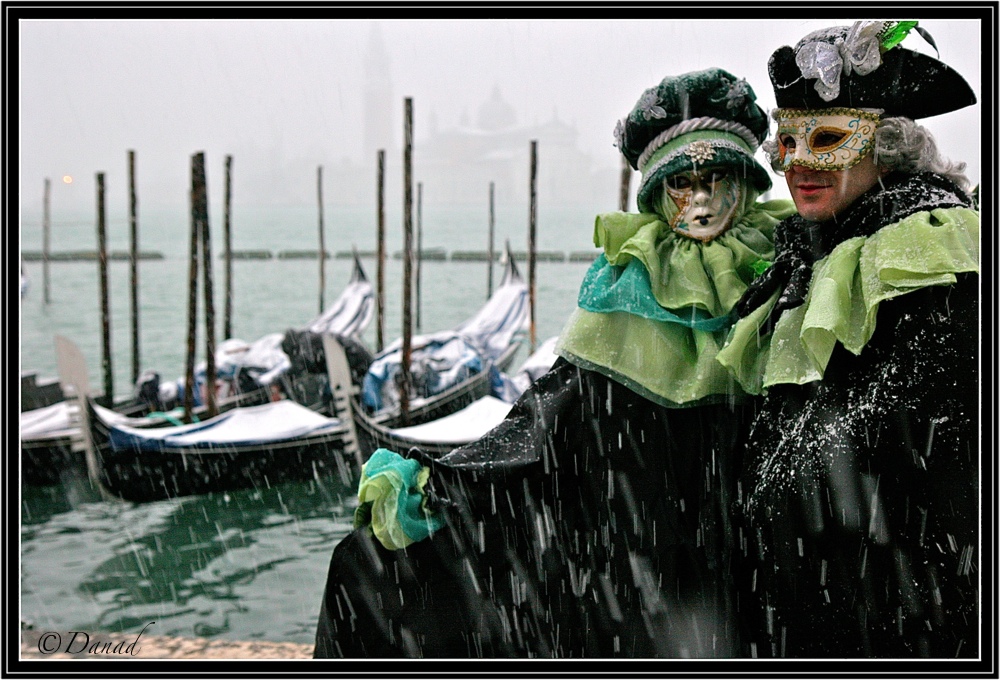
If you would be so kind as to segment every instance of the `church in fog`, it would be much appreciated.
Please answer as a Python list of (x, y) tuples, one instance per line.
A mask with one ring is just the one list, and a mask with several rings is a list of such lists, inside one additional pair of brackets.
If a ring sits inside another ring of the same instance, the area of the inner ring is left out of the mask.
[(530, 162), (531, 140), (537, 141), (536, 154), (537, 170), (536, 185), (539, 199), (555, 205), (571, 204), (581, 197), (604, 191), (612, 198), (615, 194), (615, 173), (613, 168), (603, 173), (593, 171), (591, 158), (577, 147), (577, 134), (574, 128), (555, 113), (546, 122), (530, 125), (519, 124), (515, 109), (505, 101), (499, 88), (494, 87), (490, 98), (479, 105), (473, 118), (466, 114), (457, 126), (449, 129), (438, 129), (431, 115), (428, 134), (416, 143), (414, 149), (419, 175), (425, 176), (424, 189), (454, 204), (471, 200), (481, 202), (487, 194), (489, 184), (494, 182), (497, 201), (527, 202), (530, 188)]
[[(496, 203), (528, 204), (530, 188), (530, 142), (537, 141), (537, 165), (536, 188), (539, 203), (548, 206), (572, 205), (582, 197), (607, 196), (608, 209), (615, 209), (620, 169), (612, 167), (596, 167), (590, 155), (577, 147), (577, 130), (554, 111), (548, 120), (527, 124), (519, 119), (516, 108), (506, 101), (500, 88), (495, 86), (488, 99), (462, 114), (457, 126), (439, 126), (435, 112), (419, 110), (419, 102), (414, 102), (416, 110), (413, 150), (413, 184), (421, 183), (424, 200), (450, 204), (487, 205), (490, 182), (493, 186)], [(341, 166), (329, 168), (333, 181), (356, 187), (346, 194), (357, 195), (361, 204), (369, 203), (374, 195), (377, 151), (386, 150), (386, 202), (398, 202), (402, 178), (402, 100), (394, 91), (389, 60), (376, 24), (372, 26), (364, 62), (362, 167)]]

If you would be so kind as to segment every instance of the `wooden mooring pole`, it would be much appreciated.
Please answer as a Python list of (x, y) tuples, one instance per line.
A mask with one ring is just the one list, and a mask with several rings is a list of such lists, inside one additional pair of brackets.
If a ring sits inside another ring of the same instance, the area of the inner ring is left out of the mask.
[(494, 192), (495, 188), (494, 182), (490, 182), (489, 187), (489, 212), (488, 235), (488, 251), (487, 255), (488, 263), (488, 275), (487, 300), (492, 296), (493, 288), (493, 270), (495, 254), (494, 242), (495, 236)]
[(409, 396), (411, 385), (411, 336), (412, 332), (410, 315), (411, 311), (411, 290), (413, 234), (412, 213), (412, 97), (404, 100), (404, 202), (403, 304), (402, 321), (402, 354), (399, 391), (402, 425), (409, 425)]
[(44, 181), (43, 222), (43, 247), (42, 256), (43, 278), (43, 298), (45, 305), (50, 302), (49, 254), (50, 250), (50, 181), (47, 177)]
[(138, 261), (139, 255), (137, 209), (137, 199), (135, 169), (135, 150), (128, 150), (129, 201), (130, 251), (129, 263), (130, 267), (130, 291), (131, 313), (132, 385), (136, 384), (138, 380), (141, 362), (140, 353), (138, 281)]
[(421, 329), (421, 283), (423, 252), (422, 245), (422, 183), (417, 182), (417, 206), (416, 249), (415, 253), (416, 259), (415, 288), (415, 327), (418, 334)]
[(322, 166), (318, 166), (317, 171), (318, 225), (319, 247), (318, 257), (319, 263), (319, 314), (322, 314), (325, 308), (324, 298), (325, 284), (325, 266), (326, 256), (324, 226), (323, 199), (322, 170)]
[(225, 294), (224, 313), (224, 325), (223, 334), (225, 340), (233, 337), (232, 322), (233, 289), (232, 282), (232, 240), (231, 236), (232, 172), (232, 155), (227, 155), (225, 159), (224, 237)]
[(193, 422), (194, 396), (195, 383), (194, 375), (197, 329), (197, 299), (199, 232), (200, 223), (197, 217), (192, 159), (192, 174), (190, 235), (187, 340), (184, 401), (184, 421), (188, 423)]
[(206, 417), (210, 418), (217, 415), (215, 348), (215, 320), (212, 267), (211, 262), (211, 243), (207, 193), (207, 183), (204, 152), (198, 152), (192, 158), (192, 186), (193, 210), (199, 223), (201, 238), (204, 287), (204, 295), (206, 338), (206, 368), (205, 393)]
[(376, 352), (381, 352), (384, 347), (385, 303), (385, 264), (386, 260), (385, 245), (385, 197), (384, 186), (385, 164), (385, 150), (379, 150), (377, 154), (377, 241), (376, 288)]
[(112, 408), (114, 403), (113, 374), (111, 352), (111, 321), (108, 278), (106, 230), (105, 185), (105, 173), (97, 173), (96, 177), (97, 187), (97, 223), (98, 255), (101, 307), (102, 335), (102, 362), (104, 393), (102, 399), (104, 407)]
[(536, 190), (537, 178), (537, 140), (532, 140), (530, 146), (530, 198), (529, 221), (528, 250), (528, 278), (530, 319), (529, 334), (529, 342), (530, 352), (534, 353), (536, 349), (536, 259), (535, 255), (536, 251), (537, 194)]

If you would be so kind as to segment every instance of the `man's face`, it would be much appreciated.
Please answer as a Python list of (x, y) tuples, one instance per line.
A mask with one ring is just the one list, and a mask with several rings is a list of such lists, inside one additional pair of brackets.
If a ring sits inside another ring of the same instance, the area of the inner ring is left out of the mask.
[(785, 179), (798, 212), (803, 218), (818, 222), (829, 220), (849, 206), (859, 197), (874, 186), (883, 174), (875, 164), (870, 154), (848, 169), (834, 171), (816, 170), (800, 165), (793, 165), (785, 171)]

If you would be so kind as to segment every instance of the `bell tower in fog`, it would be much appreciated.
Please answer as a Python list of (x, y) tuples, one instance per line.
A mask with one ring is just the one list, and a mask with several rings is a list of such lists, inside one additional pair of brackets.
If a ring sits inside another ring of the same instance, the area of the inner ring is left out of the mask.
[(389, 66), (389, 59), (378, 22), (372, 22), (369, 34), (367, 48), (364, 56), (363, 115), (362, 164), (367, 165), (374, 165), (376, 161), (376, 154), (379, 149), (385, 149), (387, 158), (393, 158), (397, 147), (396, 141), (398, 132), (393, 122), (401, 119), (402, 103), (394, 101)]

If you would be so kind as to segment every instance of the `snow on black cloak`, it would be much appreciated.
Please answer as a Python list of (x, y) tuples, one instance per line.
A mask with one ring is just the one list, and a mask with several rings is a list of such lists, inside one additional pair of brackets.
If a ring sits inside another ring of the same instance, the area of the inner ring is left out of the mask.
[[(708, 245), (676, 235), (654, 215), (617, 213), (599, 218), (598, 226), (634, 234), (624, 243), (658, 242), (675, 268), (711, 271), (713, 261), (726, 262), (725, 271), (741, 271), (741, 285), (731, 285), (721, 316), (697, 321), (716, 330), (700, 330), (670, 321), (653, 321), (625, 311), (593, 312), (578, 308), (560, 339), (560, 360), (516, 402), (506, 420), (482, 439), (434, 461), (415, 448), (406, 455), (431, 469), (425, 490), (428, 506), (444, 516), (447, 527), (401, 550), (387, 551), (367, 527), (354, 531), (336, 547), (332, 558), (317, 632), (316, 657), (730, 657), (740, 655), (740, 635), (732, 594), (734, 530), (731, 521), (746, 405), (728, 373), (713, 358), (729, 326), (721, 322), (754, 275), (752, 266), (772, 257), (770, 230), (792, 210), (788, 202), (757, 203), (737, 225)], [(591, 269), (581, 290), (581, 301), (597, 298), (587, 290), (613, 276), (612, 290), (645, 285), (650, 300), (648, 271), (637, 256), (626, 265), (611, 265), (603, 254)], [(677, 360), (674, 401), (652, 391), (661, 376), (645, 378), (642, 366), (598, 363), (610, 350), (608, 343), (617, 344), (617, 353), (639, 346), (649, 368)], [(606, 253), (619, 262), (620, 250), (606, 246)]]
[(748, 565), (741, 603), (755, 621), (749, 625), (752, 656), (801, 658), (854, 657), (968, 657), (977, 655), (978, 433), (978, 215), (961, 189), (939, 175), (892, 173), (829, 223), (811, 223), (794, 215), (775, 229), (776, 264), (756, 282), (738, 308), (746, 315), (734, 328), (734, 338), (718, 357), (740, 374), (748, 392), (766, 391), (748, 436), (744, 491)]

